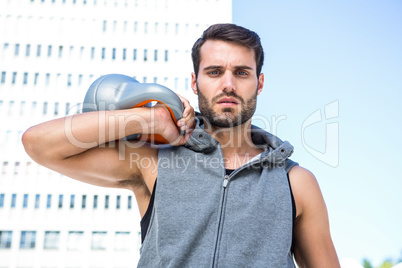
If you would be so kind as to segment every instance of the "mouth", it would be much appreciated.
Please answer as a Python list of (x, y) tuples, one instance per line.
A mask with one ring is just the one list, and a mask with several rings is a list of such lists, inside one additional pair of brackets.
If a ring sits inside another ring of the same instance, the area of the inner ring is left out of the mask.
[(225, 97), (216, 102), (220, 105), (225, 106), (234, 106), (239, 104), (239, 103), (235, 98), (229, 97)]

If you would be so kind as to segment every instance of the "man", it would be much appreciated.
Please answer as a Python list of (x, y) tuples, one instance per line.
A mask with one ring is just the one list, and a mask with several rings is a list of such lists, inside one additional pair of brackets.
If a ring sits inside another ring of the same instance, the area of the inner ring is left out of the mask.
[[(167, 109), (162, 106), (148, 107), (106, 112), (105, 120), (98, 120), (98, 111), (46, 122), (28, 129), (22, 137), (27, 153), (38, 163), (72, 178), (99, 186), (124, 188), (132, 190), (135, 195), (142, 218), (142, 231), (144, 238), (138, 267), (294, 267), (293, 255), (300, 267), (340, 267), (330, 234), (326, 207), (314, 175), (288, 158), (294, 149), (290, 144), (251, 125), (251, 119), (256, 107), (256, 100), (263, 88), (264, 76), (261, 72), (263, 61), (263, 50), (257, 34), (244, 28), (231, 24), (217, 24), (208, 28), (200, 39), (194, 44), (192, 54), (194, 69), (192, 76), (192, 89), (199, 98), (200, 115), (195, 120), (193, 108), (182, 98), (185, 109), (182, 118), (177, 124), (173, 122)], [(133, 133), (160, 134), (172, 145), (161, 148), (149, 145), (135, 146), (126, 143), (124, 151), (109, 141), (120, 139)], [(73, 135), (80, 142), (92, 144), (91, 148), (81, 148), (71, 143), (65, 133), (66, 119)], [(178, 129), (186, 130), (186, 135), (180, 137)], [(105, 129), (104, 133), (99, 134), (99, 129)]]

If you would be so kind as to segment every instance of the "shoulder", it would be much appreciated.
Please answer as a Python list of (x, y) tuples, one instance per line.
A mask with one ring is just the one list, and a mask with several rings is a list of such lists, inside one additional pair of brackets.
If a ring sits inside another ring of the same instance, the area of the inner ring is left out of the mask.
[(336, 251), (331, 238), (329, 224), (327, 209), (320, 189), (317, 180), (312, 172), (302, 167), (294, 166), (289, 172), (289, 178), (292, 188), (293, 194), (295, 199), (297, 216), (295, 224), (295, 259), (300, 267), (329, 267), (340, 268), (339, 261), (337, 257)]
[(320, 188), (316, 178), (312, 172), (300, 166), (295, 166), (290, 169), (289, 174), (289, 179), (294, 197), (296, 205), (297, 217), (299, 217), (307, 212), (312, 207), (310, 206), (315, 206), (324, 202)]

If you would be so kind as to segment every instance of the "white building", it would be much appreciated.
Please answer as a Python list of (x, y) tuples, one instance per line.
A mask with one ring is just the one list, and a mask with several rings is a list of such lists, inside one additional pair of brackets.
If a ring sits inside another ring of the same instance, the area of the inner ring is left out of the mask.
[(196, 105), (190, 89), (190, 77), (192, 66), (190, 53), (192, 45), (208, 25), (219, 22), (231, 22), (232, 4), (230, 0), (1, 0), (0, 5), (0, 212), (0, 268), (22, 268), (135, 267), (139, 256), (140, 239), (139, 226), (140, 218), (134, 197), (129, 191), (96, 187), (75, 181), (37, 165), (26, 155), (20, 142), (22, 133), (31, 125), (78, 112), (89, 84), (101, 75), (111, 73), (120, 73), (134, 77), (141, 82), (160, 83), (187, 97)]

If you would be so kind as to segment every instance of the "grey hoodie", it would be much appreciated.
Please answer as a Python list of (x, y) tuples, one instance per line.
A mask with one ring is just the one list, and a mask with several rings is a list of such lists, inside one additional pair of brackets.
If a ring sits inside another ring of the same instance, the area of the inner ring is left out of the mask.
[(170, 146), (159, 149), (158, 160), (158, 174), (154, 205), (146, 237), (140, 250), (141, 255), (138, 267), (231, 267), (295, 267), (291, 250), (293, 230), (292, 198), (287, 173), (296, 163), (288, 159), (294, 149), (287, 141), (283, 142), (278, 138), (256, 127), (252, 127), (252, 142), (264, 149), (263, 153), (237, 169), (229, 176), (225, 175), (224, 161), (220, 143), (206, 133), (198, 121), (197, 127), (185, 146), (174, 147)]

